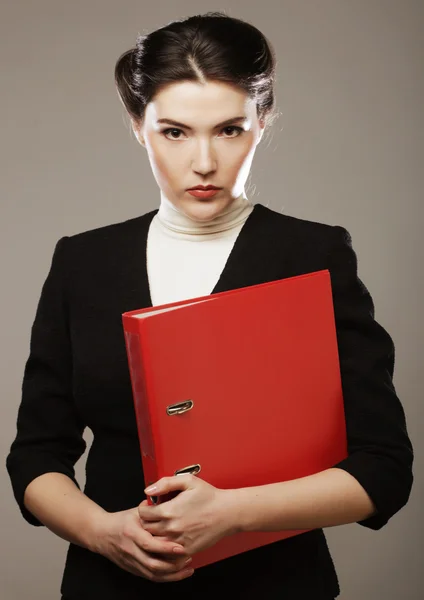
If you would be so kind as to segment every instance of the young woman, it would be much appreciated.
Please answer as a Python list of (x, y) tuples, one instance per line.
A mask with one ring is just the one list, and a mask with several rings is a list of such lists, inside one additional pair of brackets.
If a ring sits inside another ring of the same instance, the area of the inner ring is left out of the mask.
[[(374, 320), (373, 300), (357, 275), (357, 260), (346, 229), (294, 218), (250, 202), (244, 190), (256, 146), (275, 115), (274, 89), (275, 59), (269, 42), (254, 26), (221, 13), (210, 13), (175, 22), (138, 39), (136, 46), (118, 58), (115, 74), (118, 92), (131, 119), (135, 135), (146, 151), (160, 192), (159, 208), (134, 219), (58, 240), (34, 322), (15, 439), (6, 460), (15, 495), (25, 520), (34, 525), (44, 525), (70, 543), (61, 591), (66, 600), (139, 600), (148, 596), (168, 599), (181, 592), (185, 598), (223, 597), (328, 600), (339, 595), (338, 580), (322, 528), (355, 522), (377, 531), (407, 502), (412, 484), (413, 453), (402, 406), (393, 386), (394, 348), (389, 334)], [(328, 268), (331, 274), (349, 445), (349, 457), (327, 470), (301, 479), (252, 488), (220, 490), (195, 476), (167, 477), (156, 484), (155, 495), (178, 489), (179, 496), (159, 506), (147, 506), (141, 484), (143, 476), (121, 318), (125, 311), (233, 289), (319, 270)], [(235, 531), (311, 529), (306, 533), (191, 571), (189, 557)], [(88, 456), (86, 488), (80, 492), (73, 466), (85, 451), (84, 427), (91, 428), (95, 437)]]

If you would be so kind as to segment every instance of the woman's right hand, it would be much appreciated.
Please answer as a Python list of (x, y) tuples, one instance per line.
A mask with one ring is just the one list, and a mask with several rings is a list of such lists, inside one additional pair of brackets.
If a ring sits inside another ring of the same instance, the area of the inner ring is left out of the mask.
[(143, 529), (138, 513), (138, 508), (112, 513), (106, 513), (96, 529), (96, 535), (91, 549), (109, 559), (123, 569), (135, 575), (157, 582), (169, 582), (178, 581), (190, 577), (193, 572), (189, 564), (191, 558), (182, 546), (163, 537), (153, 536)]

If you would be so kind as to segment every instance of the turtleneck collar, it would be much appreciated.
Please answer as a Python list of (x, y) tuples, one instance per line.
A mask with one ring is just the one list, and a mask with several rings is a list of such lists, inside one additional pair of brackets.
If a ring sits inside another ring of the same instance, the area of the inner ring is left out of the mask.
[(187, 236), (191, 235), (200, 236), (219, 233), (235, 228), (243, 223), (250, 214), (253, 209), (253, 204), (242, 194), (228, 207), (221, 213), (210, 221), (204, 222), (198, 222), (191, 219), (176, 208), (165, 196), (161, 195), (161, 203), (156, 217), (163, 227), (175, 233)]

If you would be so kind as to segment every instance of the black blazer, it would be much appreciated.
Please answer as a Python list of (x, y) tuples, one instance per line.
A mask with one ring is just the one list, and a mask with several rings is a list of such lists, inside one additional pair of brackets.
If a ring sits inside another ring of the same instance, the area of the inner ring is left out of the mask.
[[(81, 433), (89, 426), (95, 437), (87, 459), (85, 494), (109, 512), (135, 507), (144, 499), (142, 469), (121, 318), (123, 312), (152, 305), (149, 291), (146, 262), (147, 233), (156, 209), (140, 217), (61, 239), (56, 247), (50, 271), (42, 291), (32, 331), (30, 353), (25, 370), (16, 434), (6, 461), (17, 502), (26, 520), (33, 525), (41, 524), (23, 505), (24, 488), (36, 477), (46, 472), (62, 472), (74, 480), (74, 465), (87, 447)], [(348, 435), (349, 457), (334, 466), (348, 471), (360, 482), (376, 505), (378, 514), (359, 523), (370, 529), (379, 530), (408, 500), (412, 484), (413, 451), (407, 432), (404, 411), (393, 386), (394, 348), (390, 336), (374, 319), (373, 299), (357, 276), (357, 262), (348, 232), (343, 228), (289, 217), (256, 203), (240, 233), (212, 294), (328, 268), (331, 274)], [(198, 569), (190, 579), (177, 583), (157, 584), (130, 574), (99, 555), (70, 543), (61, 591), (68, 599), (139, 600), (152, 590), (158, 599), (179, 590), (188, 598), (205, 597), (206, 592), (224, 595), (228, 585), (236, 585), (239, 598), (262, 598), (272, 593), (287, 600), (333, 598), (339, 594), (338, 580), (322, 528)]]

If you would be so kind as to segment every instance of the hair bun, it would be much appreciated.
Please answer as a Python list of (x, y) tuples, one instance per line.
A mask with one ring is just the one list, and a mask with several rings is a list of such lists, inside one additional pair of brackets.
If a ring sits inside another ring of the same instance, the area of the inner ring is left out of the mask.
[(246, 21), (227, 16), (224, 12), (209, 12), (173, 22), (148, 34), (137, 37), (135, 47), (122, 54), (115, 65), (115, 82), (120, 97), (130, 117), (136, 121), (142, 119), (147, 105), (163, 85), (184, 81), (197, 81), (202, 82), (210, 80), (232, 83), (243, 89), (257, 104), (258, 115), (269, 122), (275, 107), (274, 82), (276, 60), (272, 46), (262, 32)]

